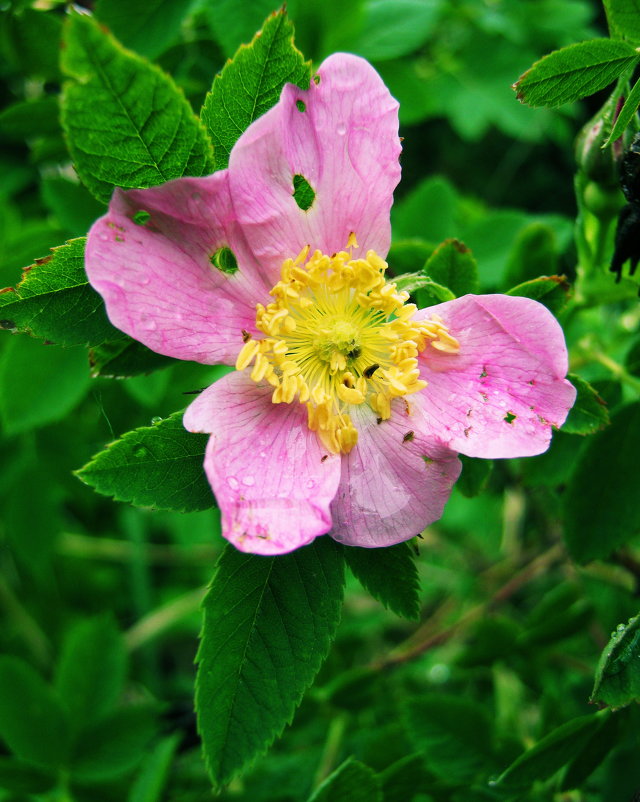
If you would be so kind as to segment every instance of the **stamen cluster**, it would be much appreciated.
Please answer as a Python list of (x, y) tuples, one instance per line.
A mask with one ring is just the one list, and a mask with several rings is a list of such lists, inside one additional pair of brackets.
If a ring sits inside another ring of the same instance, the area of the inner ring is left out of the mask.
[(426, 387), (426, 382), (419, 378), (417, 355), (429, 345), (440, 351), (457, 353), (460, 345), (437, 316), (425, 321), (411, 321), (418, 307), (408, 303), (409, 295), (384, 279), (387, 263), (370, 249), (365, 258), (355, 259), (345, 250), (331, 256), (316, 251), (310, 256), (307, 246), (295, 260), (289, 259), (282, 264), (281, 279), (270, 292), (275, 300), (266, 306), (257, 304), (256, 327), (267, 336), (262, 339), (248, 338), (237, 359), (236, 368), (242, 370), (253, 364), (250, 376), (256, 382), (266, 381), (274, 387), (272, 398), (274, 403), (291, 403), (296, 399), (307, 406), (309, 428), (317, 433), (328, 450), (334, 453), (347, 453), (356, 445), (358, 433), (348, 412), (349, 406), (367, 403), (382, 421), (390, 418), (392, 399), (414, 393)]

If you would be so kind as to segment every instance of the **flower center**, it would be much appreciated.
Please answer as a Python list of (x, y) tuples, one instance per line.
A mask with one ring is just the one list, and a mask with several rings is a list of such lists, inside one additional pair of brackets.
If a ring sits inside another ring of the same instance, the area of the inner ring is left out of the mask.
[(261, 339), (247, 338), (235, 366), (240, 371), (252, 364), (251, 377), (255, 382), (268, 381), (273, 387), (272, 402), (291, 403), (295, 400), (307, 406), (309, 428), (317, 432), (324, 445), (333, 453), (347, 453), (356, 445), (358, 434), (348, 411), (352, 405), (368, 404), (382, 421), (390, 417), (392, 399), (420, 391), (427, 383), (420, 379), (417, 355), (429, 345), (440, 351), (458, 353), (459, 345), (437, 315), (426, 321), (411, 321), (417, 306), (407, 303), (409, 295), (384, 279), (387, 264), (373, 251), (367, 252), (366, 258), (354, 259), (346, 250), (329, 257), (317, 250), (310, 256), (307, 246), (295, 260), (289, 259), (283, 263), (280, 280), (270, 291), (275, 301), (265, 306), (257, 304), (256, 327), (267, 336)]

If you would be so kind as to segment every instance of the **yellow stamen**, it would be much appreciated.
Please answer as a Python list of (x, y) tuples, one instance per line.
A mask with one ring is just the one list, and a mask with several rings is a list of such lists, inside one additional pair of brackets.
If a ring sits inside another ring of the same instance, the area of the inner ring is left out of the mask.
[[(328, 451), (347, 454), (357, 444), (358, 434), (349, 414), (350, 407), (367, 403), (381, 421), (390, 418), (392, 400), (423, 390), (427, 383), (420, 376), (417, 356), (429, 346), (444, 353), (456, 354), (460, 346), (439, 317), (417, 322), (412, 320), (417, 308), (407, 302), (410, 296), (384, 280), (387, 263), (371, 250), (362, 258), (354, 259), (346, 250), (330, 256), (306, 247), (295, 258), (283, 262), (280, 280), (270, 292), (274, 302), (256, 307), (256, 328), (266, 336), (262, 339), (251, 338), (242, 346), (235, 367), (241, 371), (253, 364), (250, 375), (254, 382), (267, 381), (273, 388), (272, 403), (304, 403), (308, 409), (308, 428), (316, 433)], [(347, 243), (347, 249), (359, 248), (353, 232)]]

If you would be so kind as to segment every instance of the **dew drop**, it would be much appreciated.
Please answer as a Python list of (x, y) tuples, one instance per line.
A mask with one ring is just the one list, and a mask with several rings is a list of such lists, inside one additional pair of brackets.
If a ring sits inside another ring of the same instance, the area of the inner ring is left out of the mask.
[(248, 475), (243, 477), (242, 482), (245, 486), (252, 487), (255, 483), (255, 478), (252, 476)]
[(345, 124), (343, 123), (339, 123), (336, 130), (338, 135), (343, 137), (346, 133), (347, 129)]
[(142, 316), (141, 321), (141, 326), (144, 330), (149, 331), (153, 331), (157, 329), (157, 324), (155, 320), (146, 316)]
[(227, 478), (227, 483), (231, 489), (236, 490), (237, 490), (239, 486), (239, 482), (236, 478), (231, 476)]
[(309, 479), (306, 484), (307, 489), (311, 489), (316, 486), (314, 485), (316, 484), (315, 480), (311, 479)]
[(163, 420), (163, 418), (159, 416), (155, 416), (151, 418), (151, 421), (152, 425), (156, 425), (160, 424)]
[(140, 458), (144, 457), (146, 453), (146, 449), (145, 447), (141, 445), (136, 448), (133, 453), (134, 457), (139, 458)]
[(259, 453), (259, 457), (263, 459), (266, 458), (267, 455), (266, 452), (262, 451), (260, 452)]
[(101, 241), (103, 242), (107, 242), (109, 239), (109, 235), (105, 232), (101, 232), (98, 236)]

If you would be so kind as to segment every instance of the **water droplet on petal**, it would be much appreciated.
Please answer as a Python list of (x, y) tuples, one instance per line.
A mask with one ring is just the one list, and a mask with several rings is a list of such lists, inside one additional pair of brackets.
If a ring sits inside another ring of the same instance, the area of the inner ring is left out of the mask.
[(255, 478), (252, 476), (248, 475), (243, 477), (242, 482), (245, 486), (252, 487), (255, 483)]
[(227, 478), (227, 483), (231, 489), (236, 490), (237, 490), (239, 486), (239, 482), (236, 478), (231, 476)]
[(311, 479), (309, 479), (306, 484), (306, 486), (308, 489), (312, 489), (315, 485), (316, 484), (315, 480)]
[(259, 457), (263, 459), (266, 458), (267, 455), (266, 452), (262, 451), (260, 452), (259, 453)]
[(339, 123), (336, 130), (338, 135), (340, 136), (344, 136), (345, 135), (347, 130), (346, 125), (342, 122), (340, 123)]
[(109, 240), (109, 237), (107, 233), (105, 232), (101, 232), (98, 236), (101, 241), (106, 242)]

